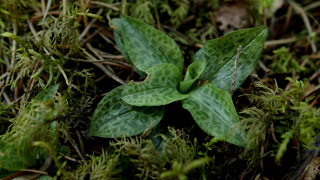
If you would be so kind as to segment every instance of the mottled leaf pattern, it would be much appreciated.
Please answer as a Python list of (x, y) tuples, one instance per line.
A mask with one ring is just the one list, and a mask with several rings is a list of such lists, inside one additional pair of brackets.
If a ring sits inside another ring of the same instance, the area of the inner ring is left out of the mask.
[(131, 105), (136, 106), (157, 106), (164, 105), (180, 100), (187, 98), (189, 96), (186, 94), (182, 94), (177, 90), (179, 83), (181, 79), (181, 73), (178, 68), (174, 65), (166, 63), (165, 63), (154, 66), (148, 70), (148, 76), (146, 80), (141, 83), (131, 83), (125, 86), (122, 95), (122, 100)]
[[(35, 141), (45, 141), (49, 144), (54, 144), (57, 140), (58, 136), (56, 136), (57, 128), (57, 122), (53, 120), (61, 113), (58, 109), (57, 105), (54, 103), (54, 99), (59, 88), (59, 84), (56, 84), (47, 88), (43, 90), (34, 97), (24, 110), (19, 112), (19, 114), (16, 118), (12, 119), (13, 124), (6, 134), (0, 135), (0, 169), (12, 170), (16, 170), (27, 169), (36, 165), (40, 161), (46, 159), (48, 155), (46, 149), (40, 148), (31, 145)], [(26, 126), (24, 125), (32, 125), (28, 130), (29, 134), (26, 135), (23, 130), (21, 133), (21, 128)], [(37, 133), (41, 130), (47, 134), (40, 137)]]
[(107, 138), (113, 138), (131, 136), (137, 135), (143, 133), (146, 129), (151, 128), (158, 124), (162, 118), (164, 114), (164, 107), (137, 107), (131, 106), (122, 101), (120, 97), (124, 86), (120, 86), (110, 92), (101, 100), (96, 109), (92, 118), (89, 130), (89, 136), (97, 136)]
[[(122, 34), (120, 30), (114, 30), (114, 34), (116, 43), (118, 47), (119, 48), (121, 53), (127, 60), (128, 61), (131, 63), (132, 63), (130, 59), (127, 51), (125, 47), (124, 41), (122, 37)], [(112, 21), (115, 25), (119, 25), (115, 28), (119, 28), (122, 27), (120, 22), (118, 22), (117, 23), (118, 19), (115, 19)]]
[[(13, 150), (13, 145), (9, 144), (8, 143), (3, 141), (0, 138), (0, 169), (13, 170), (17, 170), (26, 169), (32, 165), (34, 165), (33, 164), (23, 161), (23, 160), (17, 153), (18, 149), (14, 148)], [(34, 155), (30, 153), (30, 156)]]
[(164, 33), (158, 30), (151, 26), (144, 23), (139, 20), (124, 15), (119, 18), (113, 19), (112, 24), (114, 25), (116, 38), (117, 43), (122, 52), (133, 64), (137, 69), (146, 72), (150, 68), (155, 65), (165, 63), (170, 63), (176, 65), (182, 73), (183, 68), (184, 60), (179, 48), (173, 39), (172, 39)]
[[(99, 104), (94, 114), (90, 128), (90, 135), (94, 136), (109, 137), (119, 137), (136, 135), (143, 132), (148, 127), (152, 127), (158, 123), (163, 116), (164, 111), (162, 106), (176, 101), (181, 100), (184, 108), (190, 111), (196, 122), (207, 134), (221, 138), (230, 143), (241, 146), (246, 146), (246, 140), (245, 135), (239, 125), (239, 118), (228, 91), (237, 89), (250, 74), (254, 70), (263, 47), (267, 34), (267, 29), (263, 27), (239, 30), (226, 35), (222, 37), (207, 42), (204, 47), (197, 52), (194, 57), (193, 62), (188, 68), (184, 79), (182, 82), (183, 60), (182, 55), (177, 45), (169, 36), (138, 20), (127, 16), (122, 16), (119, 18), (113, 19), (112, 23), (114, 27), (116, 42), (122, 53), (135, 67), (137, 71), (147, 73), (148, 77), (142, 83), (136, 83), (132, 82), (116, 89), (109, 93)], [(212, 82), (201, 86), (194, 90), (197, 80), (207, 81), (208, 80)]]
[(244, 147), (246, 143), (246, 139), (244, 134), (240, 131), (239, 124), (239, 120), (238, 115), (232, 102), (231, 97), (227, 91), (221, 89), (214, 86), (214, 85), (210, 83), (201, 86), (195, 90), (190, 93), (190, 97), (182, 101), (184, 108), (188, 110), (192, 115), (196, 122), (202, 130), (209, 134), (213, 136), (222, 138), (226, 141), (233, 144)]
[(57, 85), (53, 85), (43, 90), (31, 100), (35, 101), (45, 101), (53, 98), (56, 94), (59, 88), (59, 84), (55, 84)]
[(228, 91), (232, 90), (232, 81), (234, 78), (234, 67), (237, 51), (240, 45), (242, 46), (242, 50), (240, 54), (240, 58), (237, 62), (237, 71), (236, 75), (235, 88), (234, 90), (238, 88), (243, 82), (253, 71), (257, 63), (263, 47), (267, 34), (267, 29), (264, 27), (259, 27), (255, 28), (252, 28), (235, 31), (228, 34), (224, 36), (207, 42), (204, 47), (197, 52), (194, 57), (194, 61), (203, 60), (207, 60), (207, 66), (201, 78), (203, 80), (209, 80), (213, 83), (218, 87)]
[(195, 61), (197, 62), (193, 62), (188, 68), (185, 76), (184, 81), (180, 82), (180, 91), (184, 93), (188, 91), (192, 86), (199, 78), (205, 69), (206, 63), (206, 61)]

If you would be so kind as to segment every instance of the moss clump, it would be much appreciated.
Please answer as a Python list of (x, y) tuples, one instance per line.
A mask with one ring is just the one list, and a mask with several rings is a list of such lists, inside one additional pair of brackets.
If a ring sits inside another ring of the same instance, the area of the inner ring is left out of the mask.
[(63, 174), (62, 179), (71, 180), (86, 180), (84, 179), (97, 180), (106, 179), (110, 180), (117, 179), (116, 177), (121, 171), (122, 170), (118, 169), (119, 161), (119, 155), (111, 155), (106, 152), (102, 152), (102, 154), (98, 156), (90, 156), (89, 155), (90, 159), (80, 166), (74, 171), (67, 172)]
[(315, 140), (316, 136), (320, 131), (320, 124), (319, 120), (320, 114), (320, 110), (309, 105), (309, 99), (304, 99), (304, 95), (306, 91), (307, 87), (302, 81), (294, 81), (290, 79), (291, 85), (291, 89), (287, 90), (283, 90), (276, 85), (274, 89), (269, 88), (261, 83), (255, 83), (255, 89), (253, 93), (245, 95), (254, 106), (245, 109), (241, 112), (242, 118), (242, 123), (247, 130), (248, 140), (248, 145), (243, 154), (244, 156), (249, 158), (251, 163), (251, 167), (254, 167), (259, 161), (261, 164), (263, 159), (270, 154), (274, 154), (276, 163), (280, 163), (283, 156), (289, 146), (291, 141), (295, 139), (304, 147), (312, 148), (312, 144)]

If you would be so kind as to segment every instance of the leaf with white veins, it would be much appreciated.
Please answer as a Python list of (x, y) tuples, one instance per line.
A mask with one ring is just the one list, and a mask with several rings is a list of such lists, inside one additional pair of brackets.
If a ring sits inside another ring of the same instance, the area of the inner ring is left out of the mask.
[[(194, 56), (194, 61), (204, 60), (208, 61), (207, 62), (206, 68), (201, 78), (202, 81), (209, 80), (218, 87), (228, 91), (232, 90), (230, 89), (236, 90), (253, 71), (258, 61), (263, 48), (264, 43), (267, 36), (267, 28), (263, 27), (258, 27), (256, 28), (251, 28), (238, 30), (225, 35), (225, 36), (211, 40), (206, 43), (203, 48), (198, 51)], [(239, 59), (237, 60), (238, 47), (242, 47), (239, 55)], [(235, 82), (234, 89), (233, 88), (233, 81)]]
[(239, 125), (239, 118), (235, 108), (232, 101), (231, 97), (227, 91), (221, 89), (214, 86), (214, 85), (210, 83), (201, 86), (190, 93), (190, 96), (186, 99), (182, 101), (183, 105), (183, 108), (187, 109), (192, 115), (196, 122), (202, 130), (211, 135), (217, 137), (221, 138), (230, 143), (240, 146), (244, 147), (246, 143), (245, 135)]
[(123, 90), (126, 85), (117, 88), (108, 93), (100, 102), (97, 107), (92, 118), (89, 130), (89, 136), (97, 136), (107, 138), (114, 138), (132, 136), (140, 134), (158, 124), (162, 118), (164, 114), (164, 107), (135, 107), (127, 104), (121, 100), (121, 94)]
[(159, 106), (164, 105), (180, 100), (182, 100), (188, 97), (188, 94), (182, 94), (177, 90), (179, 83), (181, 80), (181, 73), (178, 68), (174, 65), (166, 63), (162, 63), (164, 64), (159, 64), (154, 66), (147, 71), (148, 76), (144, 82), (138, 83), (130, 83), (125, 86), (122, 95), (122, 100), (131, 105), (136, 106)]
[(155, 65), (165, 63), (175, 64), (182, 73), (184, 60), (180, 50), (178, 46), (174, 40), (164, 33), (145, 23), (137, 19), (127, 16), (123, 15), (119, 18), (113, 19), (112, 23), (114, 27), (116, 41), (121, 51), (128, 60), (139, 70), (145, 72), (150, 68)]

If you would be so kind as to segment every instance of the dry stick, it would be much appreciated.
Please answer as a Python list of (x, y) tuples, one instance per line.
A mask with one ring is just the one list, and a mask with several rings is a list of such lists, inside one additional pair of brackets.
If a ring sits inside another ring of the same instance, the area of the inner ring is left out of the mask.
[(9, 72), (7, 72), (1, 75), (0, 76), (0, 80), (3, 79), (9, 75)]
[(308, 97), (313, 94), (314, 94), (319, 91), (320, 91), (320, 85), (315, 86), (313, 89), (312, 89), (308, 91), (304, 94), (303, 99), (307, 98)]
[(42, 21), (44, 22), (45, 19), (49, 11), (52, 1), (53, 0), (48, 0), (47, 6), (45, 11), (45, 15), (44, 13)]
[(42, 14), (44, 17), (45, 11), (46, 7), (45, 9), (46, 4), (45, 6), (45, 0), (41, 0), (41, 6)]
[[(67, 75), (66, 74), (60, 65), (61, 64), (57, 64), (58, 69), (59, 69), (63, 76), (67, 85), (69, 86), (70, 85), (68, 81)], [(52, 60), (56, 60), (52, 57), (51, 58)]]
[[(87, 0), (85, 4), (84, 1), (85, 0), (82, 0), (80, 1), (81, 5), (81, 9), (84, 13), (86, 9), (90, 6), (91, 2), (91, 0)], [(77, 21), (80, 22), (83, 18), (84, 23), (84, 27), (87, 27), (88, 25), (87, 17), (83, 16), (78, 16)]]
[(80, 132), (77, 130), (76, 132), (76, 136), (77, 135), (80, 147), (80, 150), (82, 154), (85, 154), (85, 150), (83, 141), (82, 140)]
[(91, 4), (93, 4), (101, 6), (112, 9), (116, 11), (119, 11), (119, 8), (118, 8), (113, 5), (98, 1), (92, 1)]
[(34, 36), (36, 40), (36, 41), (40, 41), (40, 38), (39, 38), (35, 29), (31, 21), (29, 20), (27, 20), (27, 21), (29, 28)]
[(70, 136), (66, 130), (61, 130), (61, 132), (67, 139), (70, 143), (71, 145), (74, 149), (80, 158), (84, 163), (85, 159), (78, 147), (77, 144), (74, 139)]
[(129, 65), (124, 63), (113, 62), (112, 60), (108, 60), (110, 61), (106, 61), (100, 62), (103, 64), (115, 66), (128, 69), (132, 69), (132, 66)]
[(67, 0), (63, 0), (63, 9), (62, 14), (65, 15), (67, 14)]
[[(117, 76), (110, 70), (112, 68), (109, 66), (107, 66), (106, 67), (101, 64), (99, 63), (93, 63), (94, 65), (100, 69), (106, 74), (113, 79), (121, 84), (125, 84), (125, 82)], [(84, 53), (86, 54), (89, 59), (98, 60), (94, 57), (89, 53), (85, 51)], [(90, 44), (87, 44), (88, 49), (92, 51), (93, 52), (95, 52), (93, 48)], [(102, 59), (104, 58), (100, 59), (100, 60), (104, 60)], [(106, 68), (107, 67), (108, 67), (108, 69)], [(99, 57), (101, 57), (100, 55)]]
[[(30, 20), (27, 20), (27, 22), (32, 33), (37, 41), (41, 40), (40, 39), (37, 34), (33, 26), (33, 25)], [(63, 76), (67, 85), (69, 86), (70, 85), (68, 81), (67, 75), (66, 74), (62, 68), (58, 63), (57, 65), (58, 69), (59, 69)], [(48, 56), (50, 54), (48, 50), (45, 47), (44, 50)], [(51, 56), (49, 57), (53, 60), (56, 60)]]
[(1, 88), (0, 93), (0, 98), (3, 94), (5, 99), (6, 99), (5, 95), (2, 93), (6, 93), (4, 92), (6, 88), (6, 87), (10, 80), (10, 74), (11, 73), (8, 72), (4, 73), (4, 74), (0, 76), (0, 80), (6, 78), (6, 80), (4, 81), (0, 81), (0, 90)]
[(302, 175), (304, 170), (310, 163), (314, 158), (318, 156), (319, 152), (320, 144), (320, 134), (318, 134), (316, 138), (316, 140), (313, 145), (314, 146), (314, 150), (309, 149), (305, 148), (302, 151), (301, 157), (297, 159), (295, 163), (291, 165), (291, 169), (289, 171), (285, 176), (283, 179), (284, 180), (293, 180), (300, 179), (301, 175)]
[[(12, 46), (11, 60), (10, 69), (12, 69), (13, 68), (15, 63), (16, 47), (17, 45), (16, 40), (13, 39)], [(17, 35), (17, 23), (16, 19), (13, 19), (12, 24), (13, 30), (13, 34), (16, 35)]]
[(320, 67), (310, 78), (309, 82), (314, 80), (315, 79), (320, 76)]
[[(291, 0), (288, 0), (289, 3), (295, 10), (296, 11), (300, 14), (303, 20), (307, 30), (310, 37), (312, 36), (313, 32), (310, 22), (307, 15), (306, 14), (303, 8), (298, 5), (298, 4)], [(316, 54), (317, 50), (316, 44), (314, 39), (311, 39), (311, 47), (314, 54), (315, 52)]]
[(304, 7), (303, 9), (306, 11), (313, 9), (314, 9), (320, 6), (320, 1), (316, 1), (318, 2), (314, 2)]
[(47, 175), (48, 173), (44, 171), (31, 169), (22, 169), (22, 171), (27, 172), (38, 174), (38, 176), (41, 175)]
[[(41, 14), (37, 13), (31, 18), (31, 22), (39, 21), (37, 20), (40, 19), (45, 16), (43, 15), (45, 14)], [(48, 15), (61, 15), (61, 11), (51, 11), (46, 14)]]
[(154, 9), (156, 20), (157, 24), (157, 28), (160, 30), (162, 30), (162, 29), (161, 25), (158, 11), (157, 6), (155, 6)]
[(286, 19), (284, 25), (282, 29), (282, 33), (284, 33), (287, 29), (289, 25), (289, 23), (291, 19), (292, 15), (292, 8), (293, 7), (289, 6), (288, 11), (286, 17)]
[(11, 104), (11, 101), (9, 97), (6, 93), (7, 92), (3, 92), (3, 95), (5, 100), (8, 105)]
[(0, 180), (11, 180), (17, 177), (19, 177), (27, 174), (30, 172), (21, 171), (19, 172), (18, 172), (14, 174), (8, 176)]
[[(94, 19), (92, 19), (90, 23), (88, 25), (83, 31), (80, 35), (79, 38), (79, 40), (82, 40), (84, 37), (89, 31), (92, 26), (97, 20), (95, 17)], [(99, 9), (99, 12), (98, 10), (97, 15), (101, 15), (101, 14), (103, 11), (103, 9)]]
[(82, 162), (74, 158), (64, 155), (63, 156), (64, 158), (71, 161), (81, 164), (82, 164)]
[(238, 62), (240, 58), (240, 56), (242, 49), (242, 45), (240, 45), (237, 50), (236, 58), (234, 62), (234, 70), (232, 82), (232, 87), (230, 91), (230, 95), (231, 94), (234, 92), (236, 84), (237, 73), (238, 67)]
[(67, 57), (69, 60), (82, 62), (89, 63), (100, 63), (104, 64), (111, 65), (124, 68), (131, 69), (132, 69), (132, 66), (125, 62), (112, 59), (95, 60), (92, 60), (80, 59)]
[(81, 42), (81, 45), (83, 45), (87, 43), (88, 42), (98, 34), (102, 29), (103, 28), (97, 28), (99, 29), (95, 30), (95, 32), (91, 34)]
[(124, 56), (122, 55), (112, 55), (106, 54), (102, 54), (100, 55), (104, 58), (111, 59), (119, 60), (121, 61), (125, 60)]
[(107, 42), (113, 45), (116, 50), (120, 51), (120, 50), (115, 43), (111, 41), (108, 37), (106, 37), (103, 33), (99, 32), (99, 35)]
[(265, 45), (266, 46), (274, 46), (279, 45), (292, 43), (296, 41), (298, 39), (295, 37), (291, 38), (283, 39), (275, 40), (271, 40), (266, 42)]
[(258, 61), (259, 66), (266, 72), (270, 72), (270, 69), (268, 68), (267, 67), (262, 61)]

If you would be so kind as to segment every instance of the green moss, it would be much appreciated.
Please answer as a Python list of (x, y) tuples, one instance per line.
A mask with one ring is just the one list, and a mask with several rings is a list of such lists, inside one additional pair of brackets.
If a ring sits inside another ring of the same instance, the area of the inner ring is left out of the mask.
[[(243, 110), (241, 113), (242, 117), (242, 124), (247, 128), (248, 141), (248, 145), (243, 154), (244, 156), (249, 158), (251, 163), (251, 168), (259, 162), (270, 152), (276, 152), (276, 162), (280, 163), (283, 156), (288, 148), (290, 142), (296, 137), (304, 147), (311, 148), (316, 136), (320, 131), (319, 120), (320, 110), (309, 105), (308, 100), (303, 98), (307, 87), (302, 81), (294, 81), (290, 79), (292, 87), (288, 90), (282, 90), (276, 86), (275, 89), (271, 89), (260, 83), (255, 83), (255, 91), (251, 94), (246, 95), (250, 101), (254, 106)], [(262, 155), (260, 151), (264, 152)]]
[(51, 50), (59, 55), (64, 53), (67, 57), (76, 53), (80, 50), (80, 46), (79, 33), (78, 29), (80, 25), (77, 20), (76, 11), (74, 15), (62, 15), (57, 18), (51, 17), (47, 17), (45, 22), (41, 23), (41, 25), (45, 27), (45, 30), (39, 32), (39, 33), (41, 37), (41, 43), (42, 43), (44, 47), (50, 47)]
[(295, 58), (294, 53), (290, 52), (288, 48), (284, 47), (282, 47), (278, 49), (273, 51), (274, 55), (275, 53), (276, 58), (275, 58), (270, 66), (273, 71), (277, 73), (289, 73), (293, 72), (294, 73), (298, 73), (306, 71), (307, 69), (306, 67), (300, 66), (300, 65), (299, 61)]
[(118, 169), (119, 161), (119, 156), (117, 155), (111, 155), (106, 152), (102, 152), (102, 154), (98, 156), (89, 156), (90, 160), (86, 161), (85, 163), (81, 165), (74, 171), (69, 172), (65, 173), (62, 177), (62, 179), (71, 180), (84, 180), (89, 178), (91, 180), (97, 180), (106, 179), (110, 180), (117, 179), (116, 175), (120, 173), (121, 169)]
[(58, 86), (54, 86), (47, 89), (49, 91), (43, 91), (36, 96), (29, 104), (20, 111), (18, 116), (11, 120), (12, 123), (7, 132), (0, 136), (0, 169), (13, 170), (18, 170), (30, 168), (38, 165), (44, 162), (48, 156), (48, 152), (46, 149), (33, 145), (35, 142), (42, 141), (46, 142), (55, 149), (56, 151), (59, 145), (58, 138), (58, 129), (59, 123), (55, 119), (59, 115), (63, 113), (66, 109), (65, 101), (59, 96), (55, 96)]
[(169, 179), (177, 177), (187, 177), (188, 173), (192, 170), (196, 169), (201, 171), (200, 167), (204, 166), (209, 160), (209, 158), (199, 158), (197, 154), (196, 144), (193, 144), (189, 141), (187, 136), (181, 131), (175, 130), (170, 127), (170, 136), (168, 137), (161, 134), (162, 142), (158, 148), (150, 139), (136, 138), (129, 138), (120, 140), (115, 142), (111, 144), (115, 149), (116, 152), (123, 156), (128, 158), (134, 168), (136, 168), (137, 173), (134, 175), (141, 179)]

